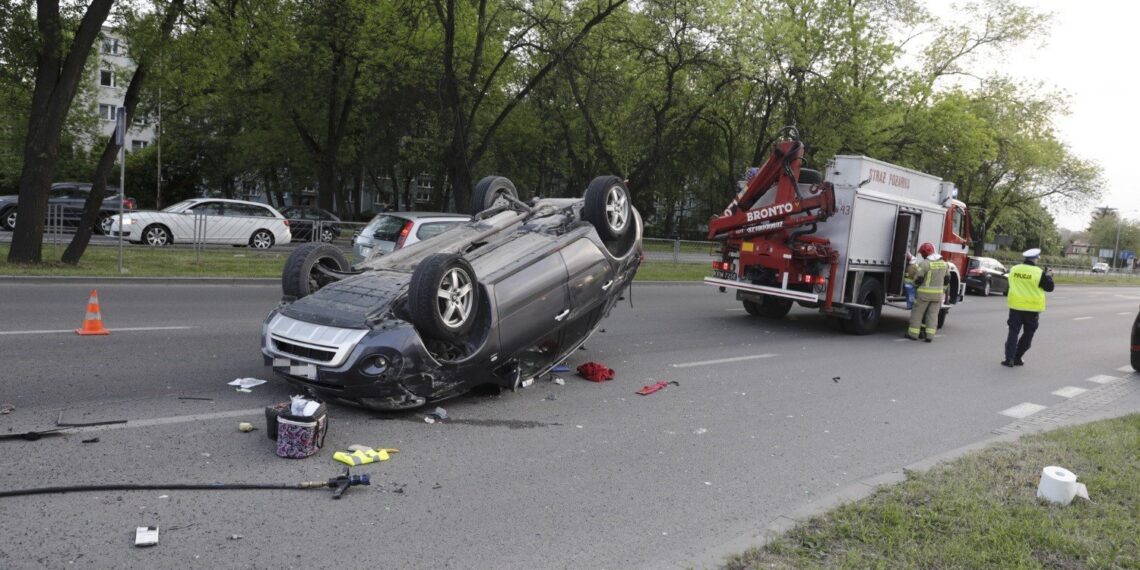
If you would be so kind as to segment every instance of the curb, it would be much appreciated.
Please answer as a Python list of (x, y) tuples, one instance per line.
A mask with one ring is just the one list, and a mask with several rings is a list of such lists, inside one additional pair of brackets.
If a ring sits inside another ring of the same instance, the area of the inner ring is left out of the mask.
[(0, 276), (0, 284), (49, 284), (53, 285), (68, 284), (122, 284), (145, 285), (170, 285), (174, 284), (191, 285), (227, 285), (231, 286), (252, 285), (260, 286), (280, 284), (280, 278), (247, 278), (225, 277), (133, 277), (97, 276)]
[(1070, 422), (1050, 428), (1008, 433), (992, 437), (917, 461), (906, 466), (858, 481), (813, 501), (795, 508), (770, 520), (758, 530), (735, 538), (687, 559), (670, 564), (671, 567), (688, 569), (701, 568), (722, 568), (727, 557), (741, 553), (751, 548), (762, 548), (774, 539), (793, 529), (797, 525), (824, 514), (843, 504), (859, 501), (872, 495), (879, 487), (897, 484), (906, 480), (907, 472), (925, 472), (940, 464), (989, 447), (999, 443), (1015, 442), (1023, 436), (1050, 431), (1054, 429), (1109, 419), (1136, 412), (1129, 411), (1097, 415), (1075, 422)]

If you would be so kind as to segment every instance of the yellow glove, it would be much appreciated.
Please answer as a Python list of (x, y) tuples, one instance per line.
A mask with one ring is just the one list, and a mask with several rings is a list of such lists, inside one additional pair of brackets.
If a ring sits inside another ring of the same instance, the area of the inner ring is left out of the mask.
[(353, 446), (357, 448), (350, 452), (340, 451), (334, 452), (333, 459), (351, 466), (356, 466), (369, 464), (374, 462), (387, 461), (390, 457), (389, 452), (395, 453), (399, 450), (391, 448), (372, 449), (359, 446)]

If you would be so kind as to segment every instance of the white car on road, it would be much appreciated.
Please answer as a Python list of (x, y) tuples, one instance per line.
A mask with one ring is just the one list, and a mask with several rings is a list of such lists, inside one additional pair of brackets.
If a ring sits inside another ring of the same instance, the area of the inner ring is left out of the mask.
[(136, 211), (123, 215), (122, 222), (115, 216), (110, 228), (110, 236), (122, 235), (128, 241), (155, 246), (163, 246), (175, 243), (225, 244), (266, 249), (276, 245), (286, 245), (292, 240), (288, 220), (277, 210), (265, 204), (238, 200), (207, 198), (196, 198), (177, 203), (160, 211)]

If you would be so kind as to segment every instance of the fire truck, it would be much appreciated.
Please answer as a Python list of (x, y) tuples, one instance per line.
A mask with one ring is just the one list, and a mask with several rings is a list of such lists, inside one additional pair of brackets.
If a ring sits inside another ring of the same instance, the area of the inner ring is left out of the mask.
[(937, 177), (862, 156), (837, 155), (822, 172), (801, 168), (804, 148), (794, 128), (785, 128), (766, 164), (752, 171), (750, 179), (721, 215), (710, 219), (708, 238), (719, 242), (718, 260), (713, 262), (713, 275), (703, 280), (723, 292), (732, 290), (750, 315), (779, 319), (786, 315), (794, 302), (832, 317), (837, 327), (853, 334), (870, 334), (877, 328), (883, 306), (907, 309), (904, 276), (910, 254), (923, 242), (933, 243), (950, 266), (949, 281), (937, 324), (941, 328), (951, 307), (963, 299), (970, 230), (967, 206), (957, 199), (956, 186)]

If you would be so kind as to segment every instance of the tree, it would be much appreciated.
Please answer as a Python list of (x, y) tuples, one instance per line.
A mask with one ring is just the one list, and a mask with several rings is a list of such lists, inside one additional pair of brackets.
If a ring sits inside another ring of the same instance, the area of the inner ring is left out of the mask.
[(12, 263), (38, 263), (42, 261), (42, 242), (49, 192), (59, 159), (59, 147), (63, 127), (80, 82), (86, 60), (112, 5), (114, 0), (93, 0), (84, 13), (68, 47), (64, 49), (64, 28), (58, 0), (38, 0), (36, 17), (38, 32), (36, 51), (37, 62), (35, 86), (31, 101), (19, 187), (20, 221), (16, 228), (7, 260)]

